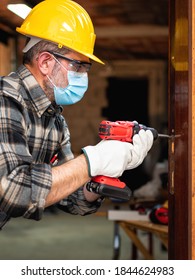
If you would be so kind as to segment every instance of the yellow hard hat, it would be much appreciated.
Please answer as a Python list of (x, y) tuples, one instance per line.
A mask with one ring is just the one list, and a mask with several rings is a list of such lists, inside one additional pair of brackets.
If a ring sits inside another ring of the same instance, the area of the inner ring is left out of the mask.
[(99, 63), (104, 64), (102, 61), (93, 54), (95, 41), (96, 36), (94, 32), (94, 28), (91, 19), (85, 9), (75, 2), (71, 0), (44, 0), (34, 7), (25, 19), (21, 26), (16, 28), (17, 32), (18, 32), (28, 37), (36, 37), (53, 42), (58, 44), (59, 48), (64, 46), (80, 53)]

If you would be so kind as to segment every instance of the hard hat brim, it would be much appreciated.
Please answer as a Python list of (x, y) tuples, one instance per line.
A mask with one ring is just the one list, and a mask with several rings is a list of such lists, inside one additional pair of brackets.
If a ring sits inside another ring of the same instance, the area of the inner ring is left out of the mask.
[(105, 65), (105, 63), (97, 57), (94, 55), (83, 53), (81, 53), (94, 61), (99, 63)]
[[(42, 38), (40, 38), (33, 36), (29, 35), (29, 36), (27, 35), (30, 39), (28, 43), (26, 45), (22, 51), (24, 53), (26, 53), (28, 51), (35, 45), (39, 42), (43, 40), (47, 41), (49, 41)], [(96, 56), (92, 54), (90, 54), (83, 52), (74, 49), (73, 51), (77, 51), (77, 52), (82, 54), (96, 62), (100, 63), (101, 64), (105, 65), (105, 63)], [(19, 28), (17, 28), (18, 33), (19, 32)], [(66, 47), (65, 45), (64, 47)]]

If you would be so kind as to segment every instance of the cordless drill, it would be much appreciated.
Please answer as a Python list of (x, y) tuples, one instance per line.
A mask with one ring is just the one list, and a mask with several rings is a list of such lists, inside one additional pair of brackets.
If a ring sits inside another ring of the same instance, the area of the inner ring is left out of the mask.
[[(99, 135), (101, 139), (106, 140), (117, 140), (125, 142), (129, 142), (132, 143), (132, 139), (134, 135), (138, 133), (140, 129), (149, 130), (153, 133), (154, 140), (158, 138), (158, 132), (153, 128), (147, 127), (143, 125), (139, 124), (135, 122), (125, 121), (119, 121), (113, 122), (104, 120), (100, 123), (99, 130)], [(129, 200), (131, 196), (131, 192), (130, 188), (126, 186), (126, 184), (118, 179), (100, 175), (94, 177), (87, 183), (86, 187), (88, 191), (96, 193), (103, 196), (108, 197), (125, 200)]]

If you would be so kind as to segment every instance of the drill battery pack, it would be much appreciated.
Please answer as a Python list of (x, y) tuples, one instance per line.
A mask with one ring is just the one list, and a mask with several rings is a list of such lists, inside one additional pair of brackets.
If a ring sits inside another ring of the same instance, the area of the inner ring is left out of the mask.
[(132, 194), (131, 190), (127, 187), (125, 183), (120, 181), (118, 178), (114, 178), (103, 176), (95, 176), (97, 177), (93, 177), (91, 181), (88, 182), (86, 186), (87, 190), (91, 192), (96, 193), (102, 196), (107, 197), (125, 200), (128, 201), (130, 198)]

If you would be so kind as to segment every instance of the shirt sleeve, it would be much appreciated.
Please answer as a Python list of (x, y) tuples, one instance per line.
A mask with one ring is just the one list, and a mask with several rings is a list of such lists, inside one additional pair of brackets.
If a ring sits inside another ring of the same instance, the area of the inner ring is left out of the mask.
[(0, 99), (0, 178), (0, 208), (11, 217), (17, 217), (22, 216), (26, 218), (38, 220), (41, 219), (44, 208), (46, 197), (51, 187), (52, 179), (51, 167), (49, 164), (41, 163), (35, 164), (28, 147), (27, 134), (27, 125), (24, 115), (24, 108), (17, 102), (13, 99), (4, 97)]
[(57, 205), (59, 209), (60, 209), (65, 212), (76, 215), (81, 215), (83, 216), (97, 212), (97, 211), (100, 207), (104, 198), (100, 198), (93, 202), (88, 202), (85, 198), (83, 191), (83, 187), (80, 187), (77, 191), (72, 194), (66, 199), (64, 199)]
[[(102, 204), (103, 199), (105, 198), (100, 198), (97, 200), (93, 202), (88, 202), (85, 198), (83, 191), (83, 187), (80, 187), (79, 189), (67, 197), (60, 201), (57, 205), (58, 208), (65, 212), (76, 215), (82, 215), (82, 216), (90, 214), (97, 212), (97, 211)], [(70, 138), (70, 134), (65, 119), (64, 121), (64, 129), (62, 130), (66, 131), (64, 138), (61, 144), (62, 148), (62, 155), (63, 161), (61, 161), (61, 163), (66, 162), (74, 158), (74, 156), (71, 150)]]

